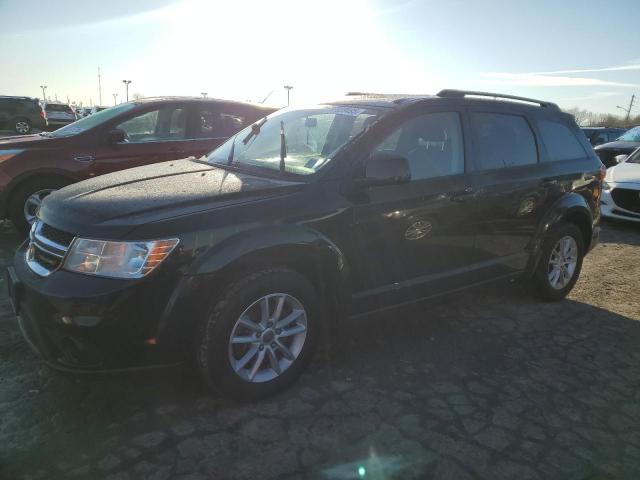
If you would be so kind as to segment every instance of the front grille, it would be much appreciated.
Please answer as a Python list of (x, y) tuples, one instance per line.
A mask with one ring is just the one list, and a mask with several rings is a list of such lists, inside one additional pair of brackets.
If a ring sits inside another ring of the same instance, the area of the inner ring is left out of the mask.
[(31, 270), (41, 276), (47, 276), (60, 267), (73, 240), (74, 235), (57, 229), (38, 221), (35, 225), (30, 233), (30, 240), (26, 256), (26, 261)]
[(611, 191), (611, 195), (615, 203), (620, 207), (630, 211), (640, 213), (640, 190), (636, 190), (620, 188), (615, 188)]
[(39, 233), (43, 237), (61, 246), (68, 247), (71, 243), (75, 235), (57, 229), (47, 224), (41, 223), (41, 227)]

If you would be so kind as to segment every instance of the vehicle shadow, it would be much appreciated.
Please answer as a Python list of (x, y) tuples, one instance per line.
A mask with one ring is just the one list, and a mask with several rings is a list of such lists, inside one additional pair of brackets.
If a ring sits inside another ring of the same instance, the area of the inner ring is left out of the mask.
[(611, 219), (603, 219), (601, 226), (603, 227), (601, 231), (600, 240), (601, 243), (618, 243), (627, 244), (632, 246), (636, 246), (640, 245), (640, 223), (626, 222), (621, 220)]

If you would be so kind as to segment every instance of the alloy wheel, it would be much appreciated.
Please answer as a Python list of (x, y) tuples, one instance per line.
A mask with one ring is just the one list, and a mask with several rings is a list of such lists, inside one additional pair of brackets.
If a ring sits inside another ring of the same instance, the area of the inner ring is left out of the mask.
[(28, 122), (24, 121), (17, 121), (15, 125), (15, 129), (17, 133), (21, 134), (25, 134), (29, 133), (30, 129)]
[(575, 272), (578, 260), (578, 247), (575, 239), (571, 236), (564, 236), (558, 240), (551, 252), (547, 272), (548, 281), (552, 288), (560, 290), (567, 286), (573, 277)]
[(41, 205), (44, 198), (54, 191), (56, 189), (42, 189), (31, 194), (26, 200), (23, 208), (24, 216), (26, 221), (29, 225), (33, 224), (36, 219), (37, 212)]
[(238, 318), (233, 328), (229, 339), (228, 354), (230, 364), (235, 373), (244, 380), (253, 383), (268, 382), (282, 375), (296, 360), (302, 352), (307, 335), (307, 314), (301, 302), (289, 294), (277, 293), (264, 296), (252, 303)]

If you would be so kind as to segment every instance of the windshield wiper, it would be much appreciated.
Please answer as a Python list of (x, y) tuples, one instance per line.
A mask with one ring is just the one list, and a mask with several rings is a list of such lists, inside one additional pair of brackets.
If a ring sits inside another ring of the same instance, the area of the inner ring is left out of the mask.
[(281, 172), (285, 172), (286, 145), (285, 133), (284, 128), (284, 123), (282, 120), (280, 123), (281, 128), (280, 137), (281, 142), (280, 143), (280, 162), (279, 167)]
[(231, 165), (233, 163), (235, 144), (237, 135), (233, 137), (232, 144), (227, 160), (227, 165)]
[(255, 136), (259, 133), (262, 126), (266, 123), (267, 119), (267, 117), (265, 117), (257, 123), (252, 124), (251, 126), (251, 130), (247, 136), (243, 139), (243, 144), (246, 145), (249, 141), (249, 140)]

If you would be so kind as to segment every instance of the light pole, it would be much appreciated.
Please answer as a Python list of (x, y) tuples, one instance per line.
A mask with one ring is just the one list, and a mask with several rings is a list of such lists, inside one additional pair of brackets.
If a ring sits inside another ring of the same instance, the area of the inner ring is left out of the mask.
[(128, 89), (129, 85), (131, 82), (131, 80), (122, 80), (126, 87), (126, 100), (128, 103)]
[(113, 95), (114, 100), (114, 104), (115, 106), (117, 102), (117, 98), (118, 94), (116, 93), (111, 94)]
[(201, 92), (201, 95), (204, 97), (202, 98), (207, 98), (208, 93), (206, 92)]
[(41, 90), (42, 88), (43, 100), (43, 104), (46, 103), (46, 95), (45, 90), (46, 92), (47, 86), (45, 85), (40, 85)]
[(287, 91), (287, 104), (289, 107), (290, 103), (290, 91), (293, 87), (294, 86), (286, 85), (284, 87)]

